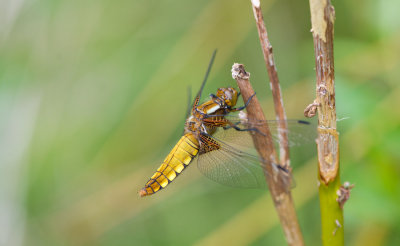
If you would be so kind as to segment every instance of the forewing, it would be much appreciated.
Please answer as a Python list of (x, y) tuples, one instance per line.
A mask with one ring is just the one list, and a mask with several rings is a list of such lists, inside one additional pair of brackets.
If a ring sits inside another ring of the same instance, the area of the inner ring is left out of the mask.
[[(287, 131), (289, 142), (290, 147), (302, 145), (311, 143), (315, 141), (317, 134), (316, 130), (316, 126), (312, 123), (307, 121), (297, 120), (287, 120), (286, 123), (288, 127)], [(276, 120), (269, 120), (265, 121), (259, 120), (251, 120), (251, 121), (244, 117), (240, 117), (235, 115), (224, 116), (228, 120), (236, 126), (241, 129), (247, 129), (255, 133), (257, 132), (256, 129), (265, 125), (268, 124), (272, 137), (277, 144), (279, 141), (279, 137), (278, 133), (280, 121)]]

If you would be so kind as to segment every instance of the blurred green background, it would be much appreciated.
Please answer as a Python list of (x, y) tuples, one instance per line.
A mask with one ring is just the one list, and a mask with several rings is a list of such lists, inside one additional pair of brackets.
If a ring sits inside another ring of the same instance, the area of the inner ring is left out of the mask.
[[(228, 188), (215, 183), (202, 176), (195, 167), (190, 167), (168, 188), (148, 198), (139, 198), (137, 193), (156, 169), (181, 135), (187, 104), (187, 89), (190, 85), (193, 92), (199, 88), (212, 51), (218, 47), (217, 58), (203, 96), (211, 93), (221, 86), (236, 86), (229, 73), (233, 62), (244, 63), (251, 74), (251, 80), (269, 118), (274, 118), (267, 75), (261, 52), (250, 2), (241, 0), (195, 1), (171, 0), (118, 0), (44, 0), (40, 1), (4, 0), (0, 5), (0, 245), (284, 245), (285, 241), (270, 198), (266, 191)], [(400, 83), (400, 21), (398, 0), (372, 1), (333, 1), (336, 11), (335, 38), (335, 57), (337, 112), (340, 135), (342, 180), (356, 184), (345, 207), (345, 236), (347, 245), (400, 245)], [(274, 51), (288, 117), (301, 119), (304, 108), (313, 101), (315, 86), (314, 59), (308, 1), (286, 1), (262, 0), (263, 12)], [(312, 144), (292, 150), (292, 162), (297, 186), (293, 191), (299, 218), (307, 245), (321, 245), (315, 152)]]

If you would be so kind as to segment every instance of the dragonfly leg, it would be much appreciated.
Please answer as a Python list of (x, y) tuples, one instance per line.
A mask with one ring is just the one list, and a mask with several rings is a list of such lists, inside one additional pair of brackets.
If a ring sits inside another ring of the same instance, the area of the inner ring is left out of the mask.
[(215, 95), (216, 94), (211, 93), (210, 96), (212, 99), (218, 99), (220, 98)]
[(251, 100), (256, 94), (257, 93), (255, 93), (251, 96), (250, 97), (247, 101), (244, 106), (237, 108), (232, 109), (232, 111), (240, 111), (246, 108), (249, 104)]
[(227, 119), (227, 124), (229, 125), (224, 126), (223, 129), (226, 130), (230, 128), (233, 128), (238, 131), (252, 131), (260, 134), (264, 136), (266, 136), (265, 134), (260, 131), (258, 130), (260, 129), (254, 128), (241, 128), (236, 125), (240, 123), (238, 121), (236, 124), (231, 122), (228, 120)]
[(284, 172), (288, 174), (290, 174), (290, 170), (287, 168), (280, 165), (276, 165), (278, 169), (279, 169)]

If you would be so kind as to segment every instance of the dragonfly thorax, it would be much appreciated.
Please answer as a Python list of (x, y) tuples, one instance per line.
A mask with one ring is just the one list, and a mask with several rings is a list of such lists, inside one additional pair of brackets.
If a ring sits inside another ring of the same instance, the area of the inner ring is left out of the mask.
[(216, 96), (220, 99), (222, 99), (225, 106), (233, 107), (236, 105), (238, 97), (238, 93), (237, 90), (231, 87), (226, 87), (228, 88), (219, 88), (217, 91)]
[(212, 133), (216, 130), (211, 127), (205, 124), (204, 123), (204, 119), (209, 118), (214, 116), (219, 117), (226, 114), (230, 112), (237, 102), (238, 94), (237, 90), (231, 87), (226, 87), (218, 89), (215, 95), (211, 95), (211, 99), (207, 101), (198, 106), (195, 106), (192, 110), (191, 114), (186, 121), (185, 133), (192, 133), (197, 137), (201, 132), (209, 134), (214, 134)]

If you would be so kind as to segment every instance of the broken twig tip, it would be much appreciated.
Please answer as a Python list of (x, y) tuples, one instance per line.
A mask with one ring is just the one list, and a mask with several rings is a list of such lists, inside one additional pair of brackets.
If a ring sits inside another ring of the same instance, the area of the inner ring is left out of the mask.
[(257, 8), (261, 7), (260, 6), (260, 0), (251, 0), (253, 6)]
[(231, 70), (232, 74), (232, 78), (236, 80), (239, 79), (244, 79), (248, 80), (250, 76), (250, 73), (246, 72), (243, 65), (244, 64), (234, 63)]

